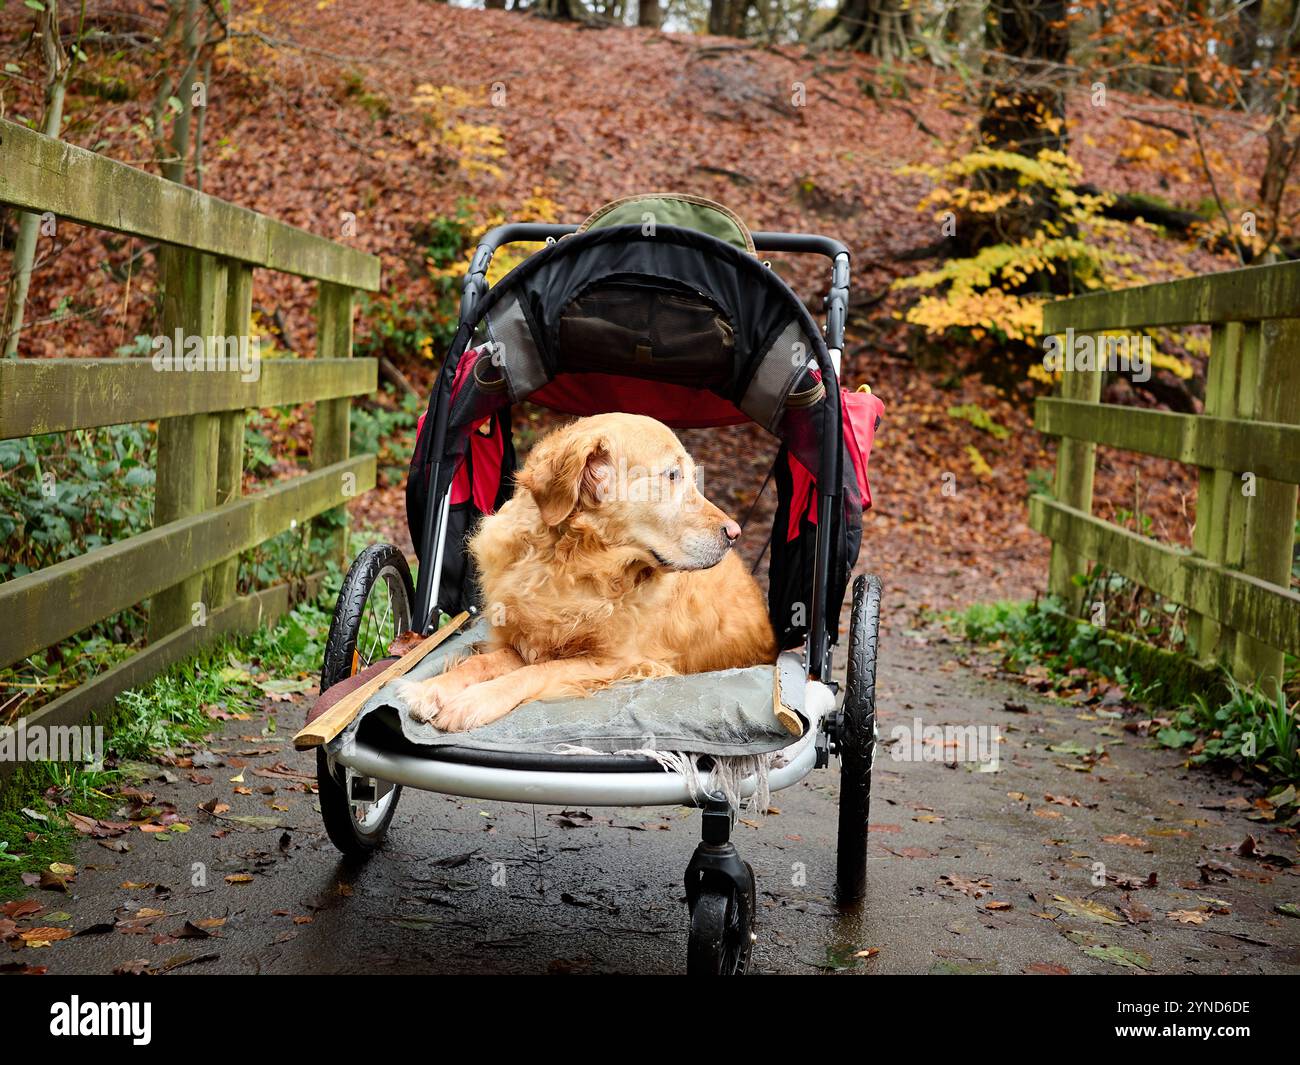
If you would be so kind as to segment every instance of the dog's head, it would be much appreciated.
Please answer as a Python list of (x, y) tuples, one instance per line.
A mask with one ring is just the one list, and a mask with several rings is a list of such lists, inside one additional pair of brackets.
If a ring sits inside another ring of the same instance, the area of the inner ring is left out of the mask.
[(702, 570), (718, 564), (741, 533), (739, 526), (699, 492), (695, 464), (671, 430), (651, 417), (623, 414), (607, 414), (581, 419), (544, 437), (534, 448), (517, 477), (519, 485), (530, 493), (546, 526), (569, 526), (590, 533), (605, 548), (627, 552), (657, 569)]

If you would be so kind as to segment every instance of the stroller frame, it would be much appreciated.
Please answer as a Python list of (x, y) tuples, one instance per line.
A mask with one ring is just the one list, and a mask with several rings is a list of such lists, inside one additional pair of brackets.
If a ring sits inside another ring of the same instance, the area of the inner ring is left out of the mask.
[[(621, 755), (584, 756), (513, 753), (444, 746), (434, 758), (380, 747), (347, 731), (317, 750), (322, 812), (331, 838), (347, 856), (363, 857), (382, 840), (402, 786), (486, 800), (584, 806), (694, 805), (703, 807), (702, 839), (687, 871), (687, 894), (691, 915), (688, 972), (742, 974), (749, 963), (755, 908), (753, 870), (739, 858), (729, 836), (737, 813), (721, 794), (692, 790), (685, 778), (644, 757)], [(772, 768), (767, 785), (772, 792), (793, 786), (838, 753), (842, 759), (837, 888), (842, 903), (858, 903), (865, 893), (867, 816), (874, 745), (874, 679), (880, 591), (878, 579), (859, 576), (854, 585), (850, 627), (848, 683), (841, 708), (837, 709), (838, 685), (831, 679), (832, 649), (827, 622), (829, 588), (832, 516), (837, 500), (843, 433), (842, 412), (837, 411), (834, 440), (823, 441), (812, 595), (803, 657), (807, 680), (805, 711), (811, 727), (786, 764)], [(422, 530), (418, 583), (412, 586), (406, 560), (392, 545), (372, 545), (352, 564), (336, 609), (321, 691), (344, 679), (343, 652), (354, 672), (358, 605), (381, 580), (389, 584), (395, 624), (426, 635), (436, 628), (452, 487), (450, 480), (444, 492), (429, 490)], [(841, 242), (825, 236), (759, 231), (752, 236), (757, 252), (815, 253), (829, 258), (832, 266), (823, 333), (836, 381), (828, 381), (827, 394), (839, 403), (838, 381), (848, 300), (850, 252)], [(579, 229), (575, 226), (510, 222), (488, 232), (476, 248), (462, 286), (460, 325), (470, 322), (489, 289), (486, 274), (496, 251), (514, 242), (556, 242)], [(429, 485), (438, 486), (449, 414), (445, 388), (430, 407), (433, 465)], [(740, 785), (741, 798), (752, 796), (758, 783), (753, 776)]]
[[(824, 301), (826, 314), (824, 332), (836, 377), (840, 371), (850, 275), (850, 256), (845, 244), (825, 236), (777, 232), (758, 232), (753, 234), (756, 251), (773, 252), (816, 253), (832, 259), (831, 285)], [(518, 242), (553, 242), (578, 231), (578, 226), (535, 223), (509, 223), (489, 231), (477, 247), (463, 283), (459, 318), (461, 323), (471, 320), (475, 309), (488, 290), (486, 275), (495, 252), (506, 244)], [(434, 608), (442, 575), (442, 561), (450, 496), (449, 490), (439, 502), (430, 491), (420, 558), (434, 558), (434, 567), (421, 567), (416, 593), (416, 617), (424, 621), (419, 631), (429, 632), (437, 616)], [(825, 596), (829, 575), (829, 538), (819, 535), (806, 659), (812, 676), (821, 679), (829, 670), (830, 648), (826, 635)], [(821, 529), (830, 528), (830, 516), (837, 488), (836, 479), (826, 475), (819, 480)], [(434, 414), (433, 453), (440, 456), (446, 430), (447, 410), (444, 402)], [(822, 452), (834, 461), (840, 455), (841, 437), (825, 444)], [(437, 485), (439, 468), (435, 463), (430, 483)], [(837, 435), (843, 432), (839, 418), (834, 422)]]

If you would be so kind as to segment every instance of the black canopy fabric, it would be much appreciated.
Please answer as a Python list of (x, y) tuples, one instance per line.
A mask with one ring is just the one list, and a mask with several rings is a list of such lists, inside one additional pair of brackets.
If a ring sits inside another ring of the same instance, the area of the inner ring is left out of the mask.
[[(418, 551), (422, 544), (431, 486), (439, 500), (466, 463), (471, 478), (494, 478), (451, 506), (437, 606), (451, 613), (475, 602), (477, 593), (464, 542), (490, 498), (498, 507), (513, 490), (514, 453), (509, 430), (509, 405), (528, 399), (579, 414), (627, 409), (630, 394), (642, 413), (677, 410), (690, 395), (712, 425), (748, 418), (778, 437), (778, 517), (772, 540), (769, 610), (783, 648), (799, 642), (809, 626), (816, 526), (811, 513), (790, 517), (793, 490), (803, 470), (834, 496), (827, 630), (834, 640), (840, 603), (860, 544), (862, 500), (844, 448), (839, 389), (823, 336), (803, 304), (780, 277), (749, 253), (695, 230), (661, 226), (649, 234), (637, 226), (616, 226), (569, 236), (532, 255), (494, 286), (461, 325), (442, 369), (413, 455), (407, 492), (408, 523)], [(472, 436), (500, 433), (491, 462), (475, 462)], [(428, 483), (436, 465), (439, 484)]]

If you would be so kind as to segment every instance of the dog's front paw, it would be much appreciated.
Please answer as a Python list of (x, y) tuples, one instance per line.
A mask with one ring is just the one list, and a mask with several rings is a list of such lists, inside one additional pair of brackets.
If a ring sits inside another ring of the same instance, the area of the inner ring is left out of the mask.
[(511, 696), (494, 687), (492, 682), (469, 687), (446, 701), (434, 721), (435, 726), (446, 732), (463, 732), (488, 724), (504, 716), (514, 709), (517, 703)]
[(442, 703), (432, 721), (437, 728), (445, 732), (460, 732), (468, 730), (476, 726), (475, 716), (476, 702), (465, 697), (474, 688), (470, 688)]
[(403, 680), (397, 687), (395, 694), (406, 703), (410, 716), (416, 721), (424, 723), (436, 723), (435, 720), (443, 710), (443, 703), (439, 693), (435, 678), (422, 681)]

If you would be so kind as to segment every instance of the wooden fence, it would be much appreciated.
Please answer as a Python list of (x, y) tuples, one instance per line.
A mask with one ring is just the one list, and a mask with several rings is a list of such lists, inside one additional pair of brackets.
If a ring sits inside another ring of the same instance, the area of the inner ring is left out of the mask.
[[(1038, 399), (1035, 420), (1041, 432), (1061, 437), (1053, 496), (1037, 495), (1030, 502), (1031, 525), (1053, 541), (1049, 588), (1078, 605), (1083, 590), (1074, 579), (1092, 560), (1189, 609), (1189, 647), (1205, 664), (1222, 663), (1240, 680), (1274, 692), (1283, 671), (1284, 653), (1300, 654), (1300, 595), (1290, 587), (1300, 473), (1300, 262), (1243, 269), (1060, 301), (1045, 307), (1044, 335), (1088, 335), (1202, 323), (1211, 326), (1211, 351), (1203, 415), (1143, 410), (1100, 403), (1102, 373), (1075, 370), (1063, 372), (1060, 397)], [(1192, 551), (1164, 544), (1091, 515), (1096, 444), (1175, 460), (1198, 467), (1198, 489)]]
[[(375, 485), (375, 456), (349, 456), (350, 397), (374, 392), (378, 381), (376, 360), (351, 358), (354, 292), (378, 290), (379, 259), (16, 125), (0, 120), (0, 204), (158, 242), (163, 336), (202, 337), (204, 368), (164, 372), (150, 358), (0, 359), (0, 440), (157, 419), (158, 433), (154, 523), (152, 530), (0, 584), (0, 667), (7, 667), (116, 613), (149, 599), (149, 646), (82, 686), (55, 699), (28, 717), (28, 724), (72, 724), (219, 635), (265, 623), (290, 607), (287, 584), (241, 598), (235, 593), (239, 554), (342, 504)], [(248, 338), (254, 267), (317, 280), (317, 358), (259, 360), (255, 375), (222, 352), (228, 338)], [(247, 409), (315, 402), (312, 471), (241, 498), (244, 428)], [(344, 535), (335, 545), (342, 560)]]

